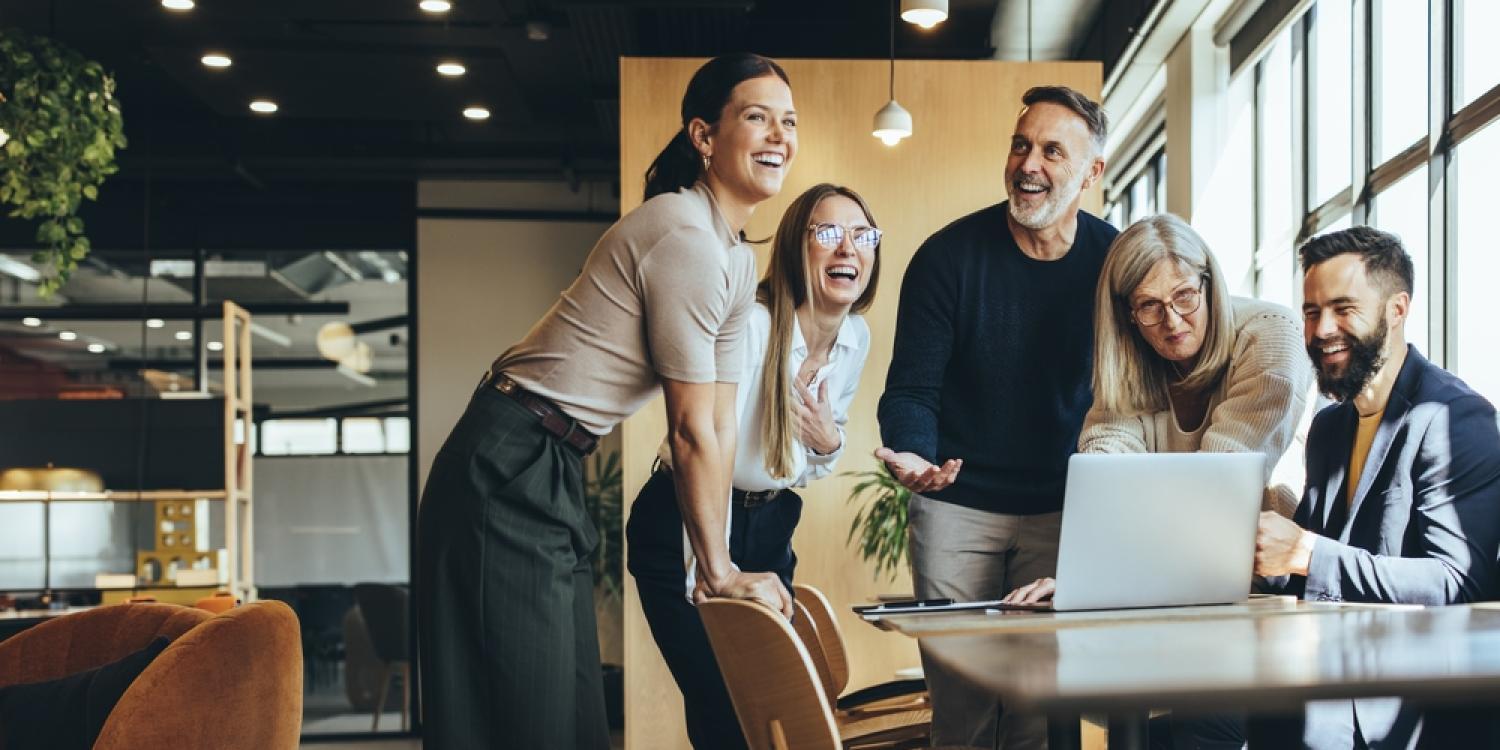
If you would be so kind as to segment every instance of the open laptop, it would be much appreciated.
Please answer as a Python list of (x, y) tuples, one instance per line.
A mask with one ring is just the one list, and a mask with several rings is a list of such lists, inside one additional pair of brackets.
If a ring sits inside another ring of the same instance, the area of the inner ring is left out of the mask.
[(1071, 457), (1067, 474), (1055, 590), (1052, 600), (1038, 605), (1007, 605), (996, 602), (939, 602), (859, 608), (865, 616), (967, 609), (1012, 609), (1066, 611), (1234, 603), (1248, 598), (1253, 569), (1255, 539), (1265, 482), (1263, 453), (1157, 453), (1153, 454), (1076, 454)]
[(1056, 611), (1232, 603), (1248, 597), (1254, 562), (1254, 545), (1265, 482), (1263, 453), (1076, 454), (1069, 460), (1053, 607)]

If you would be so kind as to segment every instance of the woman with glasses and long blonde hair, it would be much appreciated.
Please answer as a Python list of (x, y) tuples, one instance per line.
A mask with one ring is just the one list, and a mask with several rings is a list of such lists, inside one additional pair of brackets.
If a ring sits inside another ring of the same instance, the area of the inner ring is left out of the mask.
[[(1172, 452), (1259, 452), (1265, 454), (1268, 486), (1284, 454), (1299, 462), (1300, 452), (1288, 453), (1306, 406), (1312, 378), (1297, 317), (1285, 307), (1264, 301), (1230, 296), (1224, 274), (1205, 242), (1186, 222), (1168, 213), (1140, 219), (1114, 239), (1104, 263), (1095, 294), (1094, 400), (1081, 432), (1078, 452), (1119, 453)], [(1045, 578), (1011, 592), (1007, 601), (1036, 602), (1051, 596), (1054, 580)], [(1284, 485), (1267, 488), (1267, 507), (1290, 515), (1301, 488), (1295, 493)]]
[[(745, 357), (737, 399), (738, 432), (730, 506), (729, 543), (731, 561), (742, 571), (775, 572), (789, 589), (796, 560), (790, 541), (801, 514), (802, 499), (791, 489), (831, 473), (844, 448), (844, 424), (869, 350), (870, 332), (861, 315), (873, 303), (879, 272), (880, 231), (863, 199), (849, 188), (819, 183), (794, 200), (779, 223), (766, 276), (759, 282), (746, 325)], [(662, 447), (657, 468), (634, 502), (627, 527), (629, 563), (652, 634), (683, 694), (689, 737), (699, 750), (745, 747), (745, 742), (703, 626), (691, 602), (698, 601), (691, 550), (685, 544), (668, 449)]]

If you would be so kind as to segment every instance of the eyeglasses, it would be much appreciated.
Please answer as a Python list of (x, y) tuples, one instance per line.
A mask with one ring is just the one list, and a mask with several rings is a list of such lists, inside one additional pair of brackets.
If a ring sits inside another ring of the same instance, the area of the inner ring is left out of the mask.
[(883, 237), (882, 230), (869, 226), (859, 226), (847, 227), (834, 223), (818, 223), (808, 226), (817, 242), (827, 250), (836, 250), (843, 242), (847, 232), (854, 247), (860, 250), (875, 250)]
[(1182, 318), (1197, 311), (1202, 303), (1203, 291), (1201, 287), (1184, 289), (1174, 293), (1168, 303), (1158, 300), (1153, 300), (1140, 304), (1131, 311), (1131, 317), (1139, 326), (1155, 326), (1165, 321), (1167, 305)]

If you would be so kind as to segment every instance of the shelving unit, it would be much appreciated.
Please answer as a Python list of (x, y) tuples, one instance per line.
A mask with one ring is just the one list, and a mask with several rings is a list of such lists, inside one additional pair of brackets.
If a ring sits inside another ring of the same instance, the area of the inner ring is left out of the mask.
[[(157, 505), (156, 520), (163, 516), (162, 506), (200, 500), (225, 501), (225, 573), (222, 585), (243, 601), (252, 601), (258, 596), (254, 582), (253, 548), (253, 460), (248, 439), (252, 417), (253, 392), (251, 378), (251, 315), (233, 302), (225, 301), (223, 305), (224, 349), (223, 353), (224, 427), (224, 482), (222, 488), (191, 490), (170, 490), (75, 492), (16, 490), (0, 491), (0, 502), (42, 503), (44, 524), (44, 589), (51, 594), (50, 508), (53, 503), (90, 501), (123, 502), (149, 502)], [(143, 584), (134, 589), (138, 593), (174, 588), (167, 585)], [(243, 419), (242, 442), (236, 440), (236, 422)], [(154, 534), (159, 540), (163, 534), (158, 520)]]

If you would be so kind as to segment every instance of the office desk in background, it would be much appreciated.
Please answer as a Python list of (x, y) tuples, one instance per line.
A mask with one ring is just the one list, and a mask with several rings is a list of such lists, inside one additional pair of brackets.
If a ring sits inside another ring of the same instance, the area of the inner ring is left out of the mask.
[(1193, 713), (1287, 713), (1299, 711), (1307, 700), (1397, 695), (1430, 704), (1500, 702), (1500, 603), (1432, 608), (1295, 602), (1271, 597), (1239, 605), (1070, 613), (959, 613), (888, 616), (873, 624), (920, 639), (930, 655), (976, 686), (997, 695), (1007, 708), (1047, 714), (1051, 750), (1067, 750), (1078, 747), (1080, 714), (1108, 714), (1111, 747), (1146, 747), (1146, 716), (1157, 708)]

